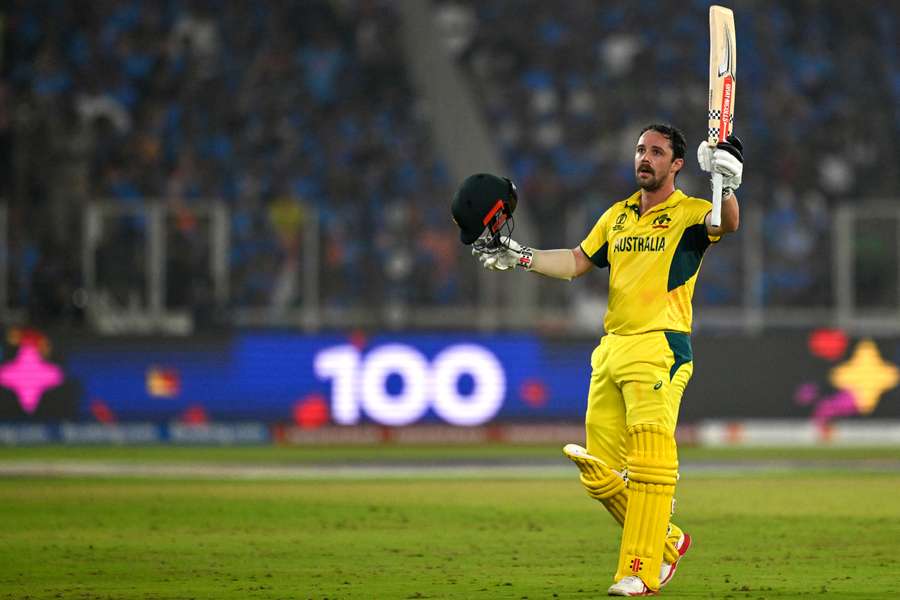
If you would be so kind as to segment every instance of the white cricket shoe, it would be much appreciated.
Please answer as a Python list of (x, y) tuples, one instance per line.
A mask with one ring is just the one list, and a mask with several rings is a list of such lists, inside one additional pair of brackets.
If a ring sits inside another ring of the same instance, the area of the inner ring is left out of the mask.
[(656, 595), (657, 592), (649, 589), (639, 577), (635, 576), (626, 576), (611, 586), (608, 590), (608, 596), (649, 596)]
[(661, 565), (660, 578), (660, 588), (668, 584), (674, 574), (681, 559), (689, 549), (692, 543), (692, 537), (687, 533), (683, 533), (675, 545), (676, 550), (678, 551), (679, 557), (676, 561), (670, 564), (663, 561)]

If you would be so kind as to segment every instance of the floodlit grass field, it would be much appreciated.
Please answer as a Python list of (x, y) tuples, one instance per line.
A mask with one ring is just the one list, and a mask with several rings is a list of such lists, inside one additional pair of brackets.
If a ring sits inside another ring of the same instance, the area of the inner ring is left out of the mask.
[[(195, 479), (183, 477), (0, 477), (0, 598), (292, 598), (337, 599), (476, 598), (594, 598), (605, 596), (617, 555), (618, 529), (599, 504), (587, 497), (557, 447), (367, 448), (313, 449), (267, 448), (227, 449), (150, 448), (45, 448), (0, 450), (0, 464), (147, 464), (256, 465), (325, 466), (313, 476), (254, 479)], [(900, 450), (719, 451), (684, 449), (676, 520), (695, 536), (696, 543), (663, 598), (890, 598), (900, 596)], [(460, 461), (489, 467), (523, 460), (542, 466), (532, 475), (499, 476), (488, 468), (468, 474), (441, 473), (441, 465)], [(331, 478), (327, 468), (348, 464), (369, 464), (371, 473)], [(416, 475), (378, 470), (396, 464), (438, 466)], [(800, 458), (801, 463), (784, 463), (782, 457)]]

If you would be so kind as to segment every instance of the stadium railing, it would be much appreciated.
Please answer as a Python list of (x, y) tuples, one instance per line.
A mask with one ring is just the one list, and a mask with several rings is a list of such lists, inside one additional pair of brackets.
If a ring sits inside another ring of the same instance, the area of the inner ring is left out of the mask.
[[(252, 255), (244, 246), (260, 245), (259, 240), (243, 241), (232, 231), (235, 214), (220, 200), (193, 203), (189, 211), (156, 200), (132, 205), (103, 201), (93, 202), (83, 214), (80, 263), (89, 326), (99, 333), (139, 333), (186, 334), (208, 325), (289, 327), (312, 331), (327, 329), (473, 329), (486, 331), (534, 329), (550, 333), (595, 335), (600, 331), (607, 296), (606, 276), (586, 277), (569, 284), (541, 278), (537, 296), (517, 306), (515, 314), (501, 309), (508, 293), (497, 277), (471, 276), (475, 290), (470, 301), (441, 304), (382, 298), (373, 292), (334, 301), (334, 280), (348, 275), (333, 272), (324, 261), (326, 248), (321, 220), (315, 210), (306, 213), (295, 249), (285, 250), (271, 239)], [(778, 251), (776, 237), (785, 233), (773, 229), (768, 215), (750, 205), (744, 209), (741, 234), (708, 251), (695, 296), (695, 323), (698, 330), (717, 330), (751, 334), (764, 330), (833, 326), (864, 335), (895, 335), (900, 332), (900, 206), (895, 202), (847, 202), (832, 214), (821, 215), (819, 241), (798, 243), (801, 250)], [(12, 251), (7, 209), (0, 208), (0, 304), (5, 323), (20, 323), (27, 317), (20, 300), (28, 297), (27, 282), (10, 276), (19, 254)], [(576, 240), (586, 215), (576, 210), (567, 215), (566, 234)], [(467, 252), (459, 252), (456, 268), (461, 272), (477, 270)], [(412, 272), (404, 282), (414, 287), (417, 274)]]

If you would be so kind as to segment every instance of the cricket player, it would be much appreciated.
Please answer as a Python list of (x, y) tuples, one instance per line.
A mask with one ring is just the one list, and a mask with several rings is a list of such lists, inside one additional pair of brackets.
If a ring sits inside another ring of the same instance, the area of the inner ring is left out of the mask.
[(475, 243), (473, 253), (488, 270), (520, 269), (570, 281), (596, 267), (609, 267), (609, 299), (604, 325), (606, 333), (592, 354), (586, 417), (586, 448), (570, 443), (563, 451), (580, 468), (580, 480), (591, 496), (599, 501), (623, 527), (618, 565), (609, 596), (653, 595), (671, 580), (679, 561), (690, 546), (692, 538), (670, 521), (678, 469), (675, 431), (681, 397), (693, 371), (691, 340), (692, 297), (702, 258), (708, 247), (739, 227), (739, 205), (734, 193), (741, 183), (743, 162), (741, 141), (733, 137), (713, 148), (704, 141), (696, 152), (702, 170), (723, 174), (724, 186), (720, 227), (710, 225), (711, 202), (690, 196), (675, 187), (676, 178), (684, 164), (686, 141), (678, 128), (652, 123), (641, 131), (635, 147), (634, 170), (638, 191), (608, 208), (579, 245), (571, 249), (539, 250), (526, 247), (503, 235), (493, 244), (475, 240), (489, 223), (497, 223), (498, 198), (506, 188), (513, 210), (515, 206), (515, 187), (507, 180), (484, 174), (468, 178), (454, 198), (453, 211), (465, 243)]

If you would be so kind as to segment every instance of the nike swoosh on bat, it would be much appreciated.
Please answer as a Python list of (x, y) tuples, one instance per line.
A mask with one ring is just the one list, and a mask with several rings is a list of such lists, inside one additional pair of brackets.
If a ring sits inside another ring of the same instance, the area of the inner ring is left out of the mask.
[(722, 56), (722, 60), (718, 67), (718, 76), (721, 77), (732, 70), (732, 59), (731, 50), (732, 42), (730, 32), (728, 28), (724, 26), (724, 46)]

